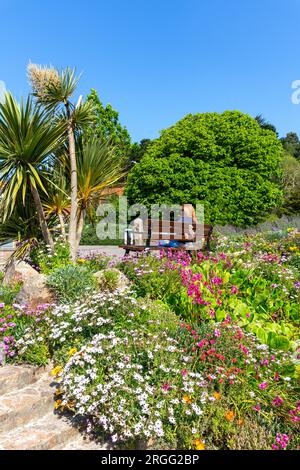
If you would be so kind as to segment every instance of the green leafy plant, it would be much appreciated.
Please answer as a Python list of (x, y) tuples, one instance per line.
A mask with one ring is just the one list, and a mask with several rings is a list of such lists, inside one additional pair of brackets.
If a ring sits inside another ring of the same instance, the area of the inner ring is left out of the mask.
[(48, 276), (47, 281), (48, 285), (53, 291), (58, 300), (63, 303), (68, 303), (76, 300), (81, 299), (97, 289), (97, 283), (95, 278), (89, 270), (83, 266), (73, 265), (70, 264), (64, 267), (57, 268)]
[(44, 244), (38, 244), (31, 249), (30, 254), (30, 261), (44, 274), (50, 274), (54, 270), (58, 268), (63, 267), (70, 264), (70, 254), (69, 245), (65, 242), (63, 240), (57, 239), (54, 243), (55, 250), (53, 254), (48, 246)]

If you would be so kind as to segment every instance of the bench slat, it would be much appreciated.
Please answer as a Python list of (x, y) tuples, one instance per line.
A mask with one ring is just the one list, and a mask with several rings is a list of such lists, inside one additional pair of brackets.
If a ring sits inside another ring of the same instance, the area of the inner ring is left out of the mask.
[[(145, 241), (145, 245), (121, 245), (119, 246), (127, 251), (125, 252), (134, 251), (143, 252), (145, 249), (150, 250), (187, 250), (192, 249), (189, 247), (165, 247), (159, 246), (157, 242), (160, 240), (175, 240), (179, 242), (192, 242), (196, 240), (202, 240), (207, 248), (209, 245), (210, 238), (213, 228), (213, 226), (209, 224), (199, 224), (176, 221), (167, 221), (155, 219), (149, 219), (144, 222), (143, 231), (134, 233), (141, 235), (141, 239)], [(189, 236), (189, 230), (192, 224), (194, 234)]]

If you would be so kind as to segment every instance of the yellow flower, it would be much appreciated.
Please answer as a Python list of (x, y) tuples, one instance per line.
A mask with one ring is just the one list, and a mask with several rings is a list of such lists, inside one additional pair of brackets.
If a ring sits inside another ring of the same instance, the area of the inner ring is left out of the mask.
[(56, 409), (60, 408), (62, 404), (62, 400), (60, 399), (56, 401), (54, 407)]
[(61, 366), (56, 366), (53, 370), (52, 368), (51, 375), (54, 376), (58, 376), (60, 373), (61, 375), (61, 373), (63, 369)]
[(288, 228), (287, 231), (290, 232), (294, 230), (294, 228)]
[(205, 443), (199, 439), (195, 439), (193, 442), (193, 444), (195, 448), (195, 450), (205, 450)]
[(221, 398), (221, 394), (218, 392), (214, 392), (213, 395), (216, 400), (220, 400)]
[(62, 394), (62, 393), (61, 389), (57, 389), (55, 392), (55, 395), (58, 396)]
[(289, 250), (292, 251), (297, 251), (298, 249), (298, 247), (296, 246), (293, 246), (289, 247)]
[(82, 258), (78, 258), (77, 261), (79, 263), (85, 263), (86, 261), (86, 260)]
[(190, 404), (191, 403), (191, 399), (186, 395), (184, 397), (183, 395), (183, 400), (185, 403)]
[(69, 401), (66, 406), (66, 407), (70, 410), (74, 409), (75, 403), (74, 401)]
[(234, 419), (235, 415), (236, 414), (232, 411), (230, 410), (226, 412), (225, 416), (226, 420), (230, 422), (231, 421)]
[(77, 348), (73, 347), (75, 348), (71, 348), (68, 353), (68, 354), (70, 357), (74, 355), (77, 351)]

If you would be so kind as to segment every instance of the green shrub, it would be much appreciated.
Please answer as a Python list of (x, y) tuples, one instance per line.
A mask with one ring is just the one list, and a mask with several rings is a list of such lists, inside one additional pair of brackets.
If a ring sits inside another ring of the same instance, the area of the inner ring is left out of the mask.
[(91, 272), (85, 266), (71, 265), (67, 265), (67, 266), (56, 269), (48, 277), (47, 282), (49, 286), (54, 292), (58, 300), (63, 303), (68, 303), (86, 296), (90, 292), (97, 289), (97, 281)]
[(280, 174), (280, 164), (282, 152), (282, 147), (274, 132), (261, 129), (258, 123), (249, 116), (237, 111), (227, 111), (221, 114), (211, 113), (188, 115), (173, 126), (163, 131), (160, 138), (153, 142), (140, 162), (133, 167), (128, 177), (126, 191), (131, 203), (136, 202), (147, 204), (165, 204), (203, 203), (205, 208), (205, 218), (207, 222), (223, 224), (229, 223), (240, 226), (254, 225), (267, 218), (273, 208), (281, 203), (281, 191), (275, 181)]
[(107, 239), (101, 240), (98, 236), (96, 232), (96, 229), (97, 219), (94, 225), (90, 224), (85, 224), (82, 235), (81, 241), (81, 245), (94, 246), (99, 246), (114, 245), (118, 246), (118, 245), (122, 244), (122, 240), (114, 239)]
[(30, 253), (30, 259), (33, 264), (44, 274), (50, 274), (54, 270), (58, 268), (62, 267), (70, 263), (70, 254), (69, 245), (65, 243), (60, 240), (56, 240), (54, 253), (51, 252), (50, 248), (43, 243), (41, 243), (33, 248)]
[(119, 278), (119, 274), (117, 271), (111, 270), (107, 269), (109, 270), (103, 270), (102, 274), (101, 279), (98, 279), (98, 282), (102, 290), (107, 290), (111, 292), (112, 292), (117, 289)]
[(2, 285), (0, 281), (0, 303), (4, 303), (4, 304), (8, 305), (12, 304), (21, 287), (21, 283), (16, 283), (15, 285), (11, 286), (3, 284)]

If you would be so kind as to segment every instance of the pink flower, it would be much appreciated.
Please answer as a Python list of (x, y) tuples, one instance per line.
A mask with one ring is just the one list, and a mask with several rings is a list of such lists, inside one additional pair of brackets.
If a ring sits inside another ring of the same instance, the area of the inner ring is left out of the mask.
[(261, 408), (258, 404), (254, 406), (253, 409), (253, 410), (258, 411), (262, 410), (261, 409)]
[[(280, 445), (282, 449), (285, 449), (287, 446), (288, 442), (290, 438), (290, 436), (283, 434), (277, 433), (276, 436), (276, 440), (275, 438), (276, 443)], [(276, 444), (273, 445), (276, 446)], [(273, 449), (273, 446), (272, 447)]]
[(234, 285), (233, 285), (231, 289), (231, 294), (237, 294), (238, 292), (238, 287)]
[(215, 329), (214, 332), (214, 336), (216, 337), (220, 337), (221, 335), (221, 333), (219, 329)]
[(163, 384), (161, 388), (163, 389), (161, 390), (167, 391), (172, 387), (167, 383), (166, 383), (164, 384)]
[(261, 382), (263, 383), (259, 384), (259, 388), (262, 389), (263, 389), (267, 388), (268, 384), (267, 382)]
[(281, 406), (284, 402), (284, 401), (281, 397), (277, 396), (276, 396), (274, 400), (272, 402), (273, 405), (276, 406)]

